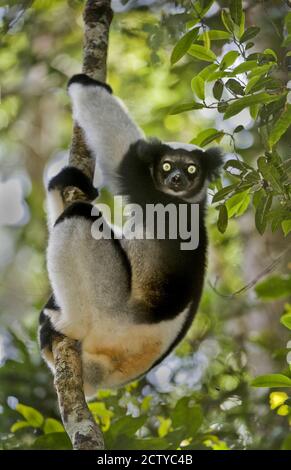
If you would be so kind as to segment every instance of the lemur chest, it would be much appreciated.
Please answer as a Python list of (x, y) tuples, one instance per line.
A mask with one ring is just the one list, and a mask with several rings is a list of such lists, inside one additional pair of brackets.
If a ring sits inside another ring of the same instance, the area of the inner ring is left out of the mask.
[(97, 388), (117, 387), (135, 379), (149, 370), (152, 366), (168, 349), (174, 341), (181, 329), (185, 320), (186, 312), (183, 312), (174, 319), (169, 321), (164, 321), (157, 324), (122, 325), (118, 322), (113, 320), (109, 323), (105, 322), (96, 326), (92, 331), (82, 342), (82, 351), (85, 392), (90, 395), (95, 392)]

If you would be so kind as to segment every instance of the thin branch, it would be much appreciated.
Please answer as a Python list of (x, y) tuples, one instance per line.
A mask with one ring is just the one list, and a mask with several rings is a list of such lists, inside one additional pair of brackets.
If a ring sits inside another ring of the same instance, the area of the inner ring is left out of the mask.
[[(67, 337), (60, 335), (53, 340), (53, 351), (55, 366), (55, 386), (58, 396), (60, 411), (65, 428), (71, 440), (74, 449), (81, 450), (97, 450), (104, 449), (104, 442), (102, 433), (88, 409), (83, 389), (82, 366), (79, 343)], [(83, 72), (94, 78), (105, 81), (106, 76), (106, 67), (109, 29), (113, 15), (110, 4), (110, 0), (86, 0), (84, 12), (84, 23)], [(94, 170), (94, 161), (87, 148), (80, 128), (75, 123), (69, 159), (69, 163), (83, 171), (92, 178)], [(74, 188), (69, 188), (64, 195), (66, 206), (72, 202), (82, 198), (81, 193)]]
[(241, 294), (254, 287), (259, 281), (261, 279), (267, 275), (267, 274), (271, 273), (286, 256), (286, 255), (291, 249), (291, 247), (288, 247), (287, 249), (282, 252), (279, 256), (266, 267), (253, 279), (247, 284), (236, 291), (230, 294), (224, 294), (217, 290), (216, 285), (217, 281), (216, 280), (214, 285), (209, 280), (208, 283), (217, 295), (223, 298), (229, 299), (233, 299), (237, 296)]

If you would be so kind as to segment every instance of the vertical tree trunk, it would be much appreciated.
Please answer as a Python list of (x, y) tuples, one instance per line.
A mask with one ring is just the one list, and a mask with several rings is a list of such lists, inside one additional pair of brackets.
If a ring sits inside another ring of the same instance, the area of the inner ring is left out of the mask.
[[(65, 428), (71, 440), (74, 450), (97, 450), (104, 449), (104, 442), (101, 430), (95, 421), (88, 408), (83, 391), (82, 366), (79, 346), (78, 342), (60, 334), (53, 342), (53, 352), (55, 364), (55, 375), (54, 382), (58, 397), (60, 411)], [(113, 14), (110, 5), (110, 0), (86, 0), (83, 17), (85, 26), (84, 39), (83, 72), (96, 79), (105, 81), (109, 30)], [(87, 148), (80, 128), (75, 123), (73, 133), (69, 160), (69, 164), (82, 170), (92, 178), (94, 170), (94, 161)], [(80, 192), (74, 188), (69, 188), (64, 195), (66, 204), (81, 198)]]

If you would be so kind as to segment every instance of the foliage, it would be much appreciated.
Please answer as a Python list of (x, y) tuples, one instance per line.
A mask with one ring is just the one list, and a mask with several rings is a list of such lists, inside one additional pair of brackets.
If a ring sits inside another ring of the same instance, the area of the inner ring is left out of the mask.
[[(239, 157), (236, 151), (236, 135), (244, 130), (244, 126), (240, 125), (233, 128), (231, 132), (213, 128), (205, 130), (192, 139), (192, 142), (203, 147), (215, 141), (220, 143), (224, 137), (231, 138), (236, 158), (226, 162), (224, 183), (217, 183), (213, 199), (219, 212), (218, 221), (218, 228), (222, 233), (226, 231), (228, 218), (242, 216), (250, 204), (254, 208), (256, 228), (262, 235), (269, 223), (273, 231), (280, 227), (286, 236), (291, 230), (291, 221), (290, 216), (291, 206), (290, 161), (284, 152), (280, 152), (280, 142), (284, 137), (291, 123), (291, 110), (289, 88), (287, 77), (284, 73), (287, 51), (279, 58), (275, 50), (268, 48), (254, 52), (254, 43), (249, 41), (258, 40), (260, 27), (245, 25), (245, 14), (240, 0), (229, 1), (229, 8), (220, 8), (219, 29), (212, 29), (208, 24), (208, 13), (214, 2), (210, 0), (198, 0), (193, 2), (190, 17), (185, 26), (187, 31), (174, 48), (171, 59), (173, 65), (187, 54), (195, 60), (211, 63), (202, 68), (200, 72), (193, 77), (191, 84), (196, 99), (174, 109), (175, 113), (188, 111), (194, 109), (216, 109), (225, 121), (248, 109), (261, 140), (262, 148), (256, 159), (256, 164), (249, 165)], [(287, 37), (291, 34), (289, 12), (284, 21)], [(205, 94), (212, 86), (212, 93)]]
[[(146, 133), (167, 140), (191, 141), (203, 147), (220, 143), (227, 153), (223, 177), (211, 187), (213, 206), (209, 211), (208, 223), (211, 241), (209, 276), (197, 317), (188, 336), (167, 361), (140, 381), (115, 392), (100, 391), (89, 407), (104, 431), (107, 448), (138, 449), (291, 449), (289, 385), (291, 379), (288, 342), (291, 308), (287, 302), (279, 324), (279, 314), (290, 296), (290, 274), (286, 246), (291, 228), (290, 213), (290, 165), (289, 148), (290, 98), (285, 65), (290, 44), (290, 15), (283, 0), (275, 10), (270, 2), (243, 2), (244, 12), (240, 1), (216, 2), (205, 0), (179, 3), (177, 8), (169, 9), (162, 0), (155, 3), (151, 9), (135, 7), (115, 15), (111, 33), (108, 79), (116, 94), (122, 97)], [(54, 170), (67, 151), (71, 135), (71, 112), (65, 89), (68, 77), (78, 71), (81, 58), (81, 1), (36, 1), (32, 2), (5, 2), (5, 11), (1, 10), (2, 37), (0, 47), (1, 94), (0, 123), (0, 165), (4, 180), (20, 179), (22, 187), (20, 201), (23, 214), (16, 223), (0, 227), (0, 303), (1, 319), (0, 342), (0, 448), (68, 449), (70, 445), (59, 420), (51, 375), (41, 363), (35, 336), (38, 313), (49, 293), (44, 260), (46, 237), (44, 209), (43, 176)], [(268, 245), (277, 239), (280, 251), (285, 250), (282, 272), (273, 273), (239, 296), (231, 296), (268, 263), (267, 257), (261, 264), (255, 259), (250, 261), (264, 244)]]

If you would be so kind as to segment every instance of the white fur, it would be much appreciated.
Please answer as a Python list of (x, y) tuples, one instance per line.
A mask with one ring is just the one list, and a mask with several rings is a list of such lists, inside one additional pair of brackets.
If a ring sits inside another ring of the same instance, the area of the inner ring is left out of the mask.
[(64, 205), (62, 197), (59, 191), (55, 189), (48, 192), (47, 196), (47, 200), (46, 205), (47, 203), (48, 224), (49, 230), (51, 230), (58, 217), (61, 215), (64, 209)]
[[(101, 87), (91, 86), (84, 86), (74, 82), (69, 88), (69, 92), (72, 102), (74, 118), (77, 122), (85, 131), (85, 135), (88, 146), (94, 155), (97, 163), (95, 171), (94, 183), (98, 185), (106, 183), (110, 190), (115, 193), (116, 183), (115, 177), (116, 173), (116, 169), (131, 144), (144, 137), (143, 133), (131, 119), (125, 106), (119, 99), (109, 94), (107, 90)], [(101, 170), (101, 182), (99, 173)]]

